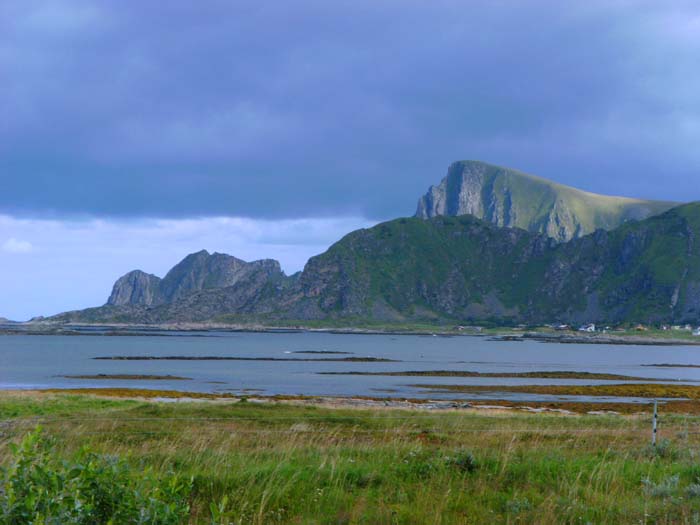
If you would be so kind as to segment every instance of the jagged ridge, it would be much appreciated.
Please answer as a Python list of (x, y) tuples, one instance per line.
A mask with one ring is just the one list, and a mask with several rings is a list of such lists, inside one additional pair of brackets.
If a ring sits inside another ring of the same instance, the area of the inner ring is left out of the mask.
[(610, 232), (604, 230), (561, 244), (547, 236), (515, 228), (501, 228), (472, 216), (398, 219), (349, 234), (320, 255), (310, 259), (301, 275), (281, 278), (257, 276), (240, 280), (234, 286), (204, 289), (152, 308), (143, 305), (109, 306), (58, 316), (59, 321), (158, 322), (221, 320), (243, 322), (334, 320), (400, 322), (585, 322), (699, 322), (700, 315), (700, 203), (692, 203), (642, 221), (627, 223)]
[(177, 301), (199, 291), (231, 287), (241, 282), (250, 282), (285, 277), (278, 262), (270, 259), (248, 262), (229, 255), (218, 253), (210, 254), (205, 250), (189, 255), (171, 269), (163, 279), (151, 274), (136, 270), (128, 273), (117, 280), (106, 305), (115, 306), (156, 306)]

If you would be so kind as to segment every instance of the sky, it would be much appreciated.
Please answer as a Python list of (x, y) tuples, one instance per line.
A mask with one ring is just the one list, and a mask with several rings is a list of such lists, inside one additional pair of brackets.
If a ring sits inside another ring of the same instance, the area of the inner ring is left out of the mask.
[(238, 1), (3, 0), (0, 4), (0, 316), (20, 320), (104, 303), (116, 278), (135, 267), (161, 276), (186, 254), (204, 248), (248, 259), (277, 258), (288, 273), (300, 270), (308, 257), (321, 252), (347, 232), (387, 219), (414, 214), (417, 198), (442, 178), (452, 160), (476, 159), (515, 168), (594, 192), (679, 201), (700, 200), (700, 4), (694, 1), (588, 0), (584, 2), (488, 0), (356, 0)]

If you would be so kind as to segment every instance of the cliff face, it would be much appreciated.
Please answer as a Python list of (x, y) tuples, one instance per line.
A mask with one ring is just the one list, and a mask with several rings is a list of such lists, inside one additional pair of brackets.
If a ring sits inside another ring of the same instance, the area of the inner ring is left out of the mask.
[(210, 254), (205, 250), (189, 255), (169, 271), (163, 279), (139, 270), (130, 272), (118, 279), (107, 302), (111, 306), (156, 306), (174, 302), (203, 290), (232, 287), (240, 282), (280, 278), (284, 276), (278, 262), (273, 260), (265, 260), (246, 262), (229, 255), (216, 253)]
[(154, 275), (143, 272), (139, 270), (135, 270), (128, 273), (117, 280), (114, 285), (112, 292), (107, 301), (107, 305), (145, 305), (158, 304), (162, 302), (162, 295), (160, 289), (161, 279)]
[(522, 228), (534, 233), (543, 233), (561, 242), (586, 235), (598, 229), (611, 230), (630, 220), (639, 220), (667, 211), (678, 203), (641, 200), (593, 194), (513, 170), (475, 161), (454, 162), (449, 168), (447, 176), (436, 186), (432, 186), (418, 202), (416, 217), (426, 219), (438, 216), (456, 216), (470, 214), (499, 226)]
[(260, 274), (268, 276), (283, 274), (278, 262), (273, 260), (262, 260), (251, 262), (246, 262), (229, 255), (217, 253), (210, 254), (205, 250), (189, 255), (167, 273), (161, 284), (161, 288), (165, 302), (172, 302), (195, 292), (208, 289), (224, 288), (234, 285), (240, 281), (248, 279), (254, 274)]

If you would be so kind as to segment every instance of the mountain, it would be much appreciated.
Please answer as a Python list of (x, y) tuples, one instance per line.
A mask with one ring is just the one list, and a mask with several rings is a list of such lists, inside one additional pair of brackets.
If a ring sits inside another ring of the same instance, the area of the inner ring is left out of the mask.
[(446, 177), (436, 186), (432, 186), (418, 202), (416, 217), (426, 219), (438, 216), (456, 216), (470, 214), (500, 226), (522, 228), (534, 233), (543, 233), (561, 242), (586, 235), (598, 229), (611, 230), (630, 220), (640, 220), (663, 212), (679, 204), (670, 202), (642, 200), (594, 194), (514, 170), (476, 161), (458, 161), (449, 166)]
[(140, 270), (134, 270), (119, 278), (114, 285), (111, 295), (108, 299), (107, 304), (112, 305), (146, 305), (159, 304), (163, 302), (163, 298), (160, 289), (161, 278), (151, 274), (148, 274)]
[(521, 229), (500, 228), (472, 216), (438, 217), (428, 220), (400, 219), (350, 234), (322, 255), (310, 260), (300, 279), (305, 299), (313, 307), (307, 310), (319, 318), (349, 317), (402, 321), (435, 320), (517, 322), (699, 322), (700, 311), (700, 202), (682, 206), (643, 221), (627, 223), (610, 232), (604, 230), (564, 243), (558, 243), (543, 234), (534, 234)]
[(341, 324), (428, 322), (436, 323), (649, 322), (700, 322), (700, 203), (691, 203), (641, 221), (629, 222), (611, 231), (602, 230), (562, 243), (544, 234), (516, 228), (503, 228), (470, 215), (398, 219), (348, 234), (322, 254), (310, 259), (302, 273), (289, 277), (279, 272), (253, 272), (229, 286), (207, 287), (203, 283), (229, 284), (225, 278), (202, 278), (201, 269), (213, 267), (205, 261), (193, 262), (198, 254), (188, 257), (184, 272), (179, 268), (173, 281), (183, 284), (179, 295), (160, 285), (152, 291), (149, 277), (138, 276), (128, 283), (142, 279), (147, 287), (135, 295), (128, 286), (124, 295), (139, 298), (158, 293), (173, 299), (157, 305), (134, 304), (112, 305), (59, 315), (54, 321), (148, 322), (153, 323), (212, 320), (233, 322), (306, 323), (320, 320)]
[(210, 254), (205, 250), (189, 255), (171, 269), (163, 279), (139, 270), (131, 271), (117, 280), (106, 304), (112, 306), (155, 306), (173, 302), (203, 290), (231, 287), (240, 282), (281, 278), (283, 273), (278, 262), (273, 260), (262, 260), (251, 262), (246, 262), (229, 255), (217, 253)]

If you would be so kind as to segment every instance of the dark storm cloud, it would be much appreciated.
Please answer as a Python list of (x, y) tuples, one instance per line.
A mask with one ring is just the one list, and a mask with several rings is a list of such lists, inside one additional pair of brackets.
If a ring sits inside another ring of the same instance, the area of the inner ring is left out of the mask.
[(501, 2), (321, 1), (271, 2), (221, 1), (121, 2), (5, 0), (0, 7), (0, 212), (23, 215), (68, 214), (175, 216), (232, 215), (270, 218), (354, 214), (383, 218), (413, 213), (417, 197), (442, 177), (449, 161), (476, 158), (517, 168), (593, 191), (678, 200), (699, 199), (700, 135), (700, 10), (690, 2)]

